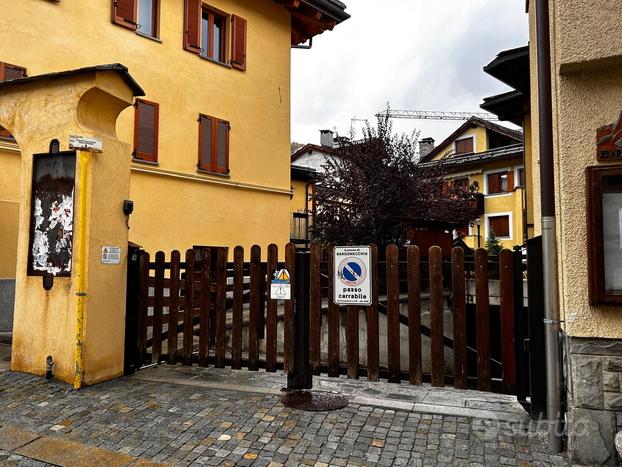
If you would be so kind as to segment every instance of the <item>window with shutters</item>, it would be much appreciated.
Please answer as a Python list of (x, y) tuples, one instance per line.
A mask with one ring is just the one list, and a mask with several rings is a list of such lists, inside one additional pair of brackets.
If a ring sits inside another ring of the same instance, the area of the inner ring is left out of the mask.
[(473, 137), (470, 137), (461, 139), (455, 141), (455, 155), (473, 153), (474, 149), (474, 141)]
[(468, 177), (464, 177), (464, 178), (455, 179), (453, 182), (454, 187), (459, 190), (466, 193), (469, 192), (469, 186), (470, 186)]
[(158, 136), (159, 114), (159, 105), (153, 102), (137, 99), (135, 106), (134, 143), (134, 150), (133, 155), (136, 160), (148, 162), (157, 163), (158, 159)]
[(185, 7), (184, 20), (184, 49), (197, 54), (203, 58), (241, 70), (246, 70), (247, 21), (239, 16), (228, 14), (210, 6), (205, 5), (199, 0), (184, 0)]
[(160, 0), (112, 0), (112, 21), (116, 24), (131, 29), (144, 36), (155, 38), (159, 38), (159, 18)]
[(19, 66), (3, 62), (0, 62), (0, 82), (7, 81), (20, 78), (27, 77), (26, 68)]
[(510, 215), (500, 215), (496, 216), (488, 216), (488, 230), (494, 232), (495, 236), (499, 238), (510, 238)]
[(201, 114), (199, 117), (199, 157), (198, 166), (199, 170), (220, 174), (229, 174), (229, 141), (230, 125), (228, 121)]
[(486, 194), (490, 195), (507, 193), (509, 185), (508, 181), (509, 177), (507, 171), (492, 173), (487, 174), (487, 192)]

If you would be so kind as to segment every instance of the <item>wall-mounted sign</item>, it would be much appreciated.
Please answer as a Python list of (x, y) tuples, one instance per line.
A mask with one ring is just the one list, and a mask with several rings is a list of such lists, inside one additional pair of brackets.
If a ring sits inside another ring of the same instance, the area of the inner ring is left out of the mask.
[(367, 246), (361, 246), (359, 247), (335, 247), (334, 252), (334, 263), (335, 267), (334, 282), (334, 303), (346, 305), (371, 305), (371, 249)]
[(101, 264), (117, 265), (121, 263), (121, 247), (115, 246), (102, 246), (101, 253)]
[(274, 278), (271, 283), (271, 287), (270, 298), (278, 300), (291, 300), (291, 286), (290, 275), (287, 269), (282, 269), (274, 272)]
[(52, 154), (37, 154), (33, 156), (33, 170), (31, 208), (31, 222), (29, 248), (28, 275), (70, 276), (73, 248), (74, 193), (75, 177), (76, 154), (72, 151)]
[(103, 152), (103, 140), (96, 138), (89, 138), (73, 135), (69, 135), (69, 148), (73, 150), (81, 150), (90, 152), (101, 153)]
[(597, 131), (597, 159), (601, 161), (622, 160), (622, 111), (617, 122), (612, 124), (601, 127)]

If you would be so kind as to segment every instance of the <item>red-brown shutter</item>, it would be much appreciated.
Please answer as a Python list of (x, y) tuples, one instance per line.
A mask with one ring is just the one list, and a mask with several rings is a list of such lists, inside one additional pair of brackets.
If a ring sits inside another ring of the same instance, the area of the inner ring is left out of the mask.
[(229, 147), (229, 133), (230, 127), (228, 122), (221, 120), (217, 120), (216, 141), (216, 171), (220, 173), (228, 173)]
[(473, 139), (471, 136), (470, 138), (466, 138), (458, 140), (455, 143), (455, 153), (458, 154), (464, 154), (473, 153)]
[(246, 70), (247, 40), (247, 21), (239, 16), (233, 15), (232, 18), (232, 50), (231, 63), (232, 67), (243, 71)]
[(198, 167), (204, 170), (213, 171), (215, 170), (212, 159), (213, 157), (213, 118), (204, 115), (200, 115), (199, 120), (199, 160)]
[(145, 161), (157, 162), (158, 148), (158, 132), (159, 110), (159, 104), (142, 100), (136, 100), (136, 106), (135, 117), (134, 140), (135, 148), (134, 153), (134, 157)]
[(441, 191), (443, 194), (448, 193), (449, 189), (449, 182), (447, 181), (443, 181), (441, 187)]
[(510, 192), (514, 191), (514, 172), (515, 171), (511, 170), (507, 172), (507, 191)]
[(486, 194), (495, 194), (500, 192), (500, 179), (499, 174), (490, 174), (487, 176), (488, 180), (488, 193)]
[(26, 68), (6, 63), (0, 62), (0, 81), (7, 81), (15, 79), (22, 78), (27, 76), (26, 72)]
[(494, 232), (497, 237), (509, 237), (510, 235), (509, 216), (506, 215), (502, 216), (489, 217), (489, 221), (490, 229)]
[(112, 0), (112, 19), (113, 23), (126, 27), (133, 30), (136, 30), (137, 8), (137, 0)]
[(184, 11), (184, 49), (198, 54), (201, 50), (201, 28), (202, 6), (201, 0), (185, 0)]

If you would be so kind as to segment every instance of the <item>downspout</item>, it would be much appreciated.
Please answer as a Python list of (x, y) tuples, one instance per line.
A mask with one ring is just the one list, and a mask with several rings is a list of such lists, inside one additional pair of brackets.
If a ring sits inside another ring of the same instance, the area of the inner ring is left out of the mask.
[(558, 291), (558, 284), (554, 182), (553, 137), (552, 116), (551, 65), (549, 7), (549, 0), (536, 0), (537, 53), (538, 75), (539, 146), (540, 158), (541, 219), (543, 250), (545, 356), (546, 366), (547, 404), (547, 415), (549, 422), (548, 446), (552, 452), (561, 452), (563, 446), (561, 432), (561, 402), (560, 331)]

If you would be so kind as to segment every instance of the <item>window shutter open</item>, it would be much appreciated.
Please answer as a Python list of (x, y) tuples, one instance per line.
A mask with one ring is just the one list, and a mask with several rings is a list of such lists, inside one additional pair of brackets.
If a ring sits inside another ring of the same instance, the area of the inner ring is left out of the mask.
[(232, 18), (232, 41), (231, 66), (242, 71), (246, 70), (247, 38), (247, 21), (240, 17), (233, 15)]
[(507, 173), (507, 181), (508, 179), (507, 186), (507, 191), (510, 192), (514, 191), (515, 186), (514, 185), (514, 172), (513, 170), (509, 170)]
[(137, 99), (136, 104), (135, 118), (134, 139), (135, 148), (134, 157), (145, 161), (157, 162), (158, 142), (158, 131), (159, 109), (158, 104)]
[(0, 81), (7, 81), (15, 79), (22, 78), (27, 76), (26, 69), (22, 67), (6, 63), (0, 62)]
[(229, 131), (230, 127), (228, 122), (219, 120), (217, 123), (216, 146), (216, 170), (220, 173), (227, 173), (228, 171), (229, 140)]
[(130, 29), (136, 30), (137, 8), (137, 0), (112, 0), (112, 19), (113, 23), (126, 27)]
[(492, 174), (488, 175), (488, 193), (486, 194), (495, 194), (500, 192), (500, 179), (499, 174)]
[(212, 170), (212, 155), (213, 133), (213, 123), (212, 118), (202, 115), (199, 118), (199, 168), (205, 170)]
[(201, 52), (201, 27), (202, 5), (201, 0), (185, 0), (184, 11), (184, 49), (197, 54)]

